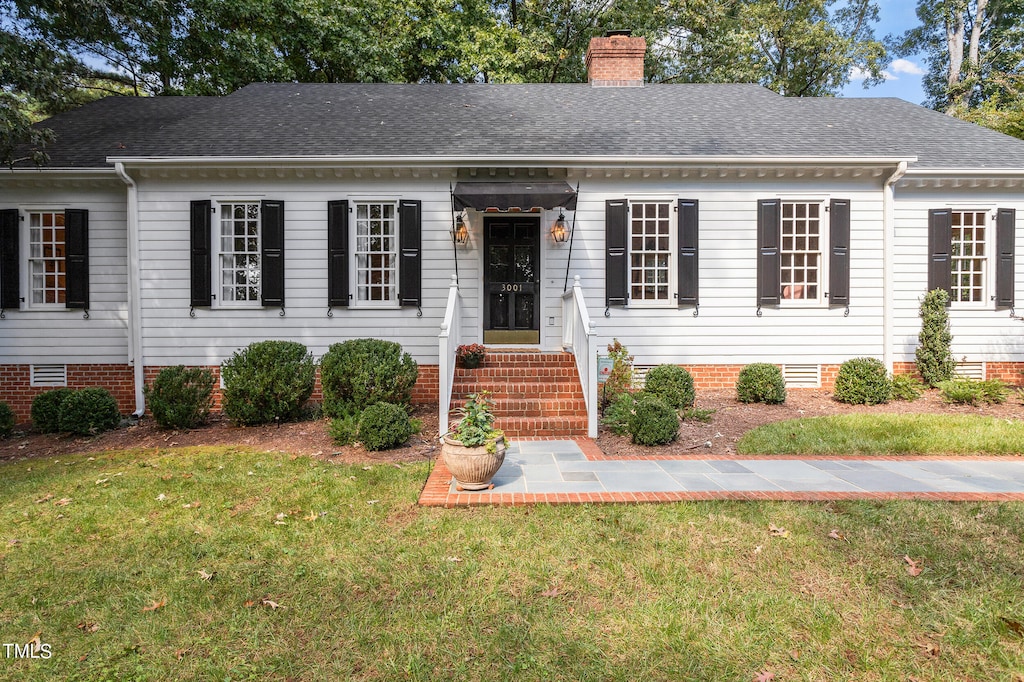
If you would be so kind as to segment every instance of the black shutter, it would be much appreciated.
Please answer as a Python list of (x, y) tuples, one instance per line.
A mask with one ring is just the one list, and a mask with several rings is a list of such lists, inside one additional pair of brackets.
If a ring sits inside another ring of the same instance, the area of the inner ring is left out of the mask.
[(679, 199), (678, 204), (678, 232), (679, 258), (677, 266), (678, 294), (677, 303), (681, 306), (699, 305), (699, 263), (698, 244), (699, 222), (699, 208), (697, 200), (691, 200)]
[(210, 307), (212, 300), (211, 271), (212, 267), (211, 252), (211, 221), (212, 203), (208, 200), (191, 201), (190, 255), (191, 265), (191, 307)]
[(347, 200), (328, 201), (328, 307), (349, 307), (349, 271), (348, 248), (349, 231), (348, 226), (349, 212)]
[(830, 205), (830, 225), (829, 236), (830, 250), (829, 273), (829, 305), (848, 306), (850, 302), (850, 200), (832, 199)]
[(400, 252), (399, 265), (399, 300), (401, 306), (412, 306), (417, 307), (421, 305), (421, 202), (417, 200), (404, 200), (400, 202), (399, 241)]
[(758, 200), (757, 229), (758, 248), (757, 259), (757, 305), (779, 305), (781, 297), (780, 270), (781, 263), (780, 252), (781, 230), (781, 201), (777, 199)]
[(951, 248), (952, 234), (951, 209), (934, 209), (929, 211), (928, 232), (928, 246), (930, 257), (928, 268), (928, 292), (939, 288), (951, 294)]
[(261, 205), (261, 294), (263, 306), (281, 307), (285, 306), (285, 245), (284, 222), (284, 201), (262, 200)]
[(629, 207), (627, 199), (606, 201), (606, 232), (605, 236), (606, 246), (606, 306), (617, 305), (628, 305), (628, 259)]
[(65, 209), (65, 247), (66, 287), (65, 304), (67, 308), (89, 309), (88, 211), (81, 209)]
[(996, 309), (1014, 308), (1015, 262), (1014, 256), (1015, 248), (1015, 209), (998, 209), (996, 223)]
[(19, 227), (20, 215), (18, 209), (5, 209), (0, 212), (0, 308), (11, 309), (18, 309), (20, 305), (20, 282)]

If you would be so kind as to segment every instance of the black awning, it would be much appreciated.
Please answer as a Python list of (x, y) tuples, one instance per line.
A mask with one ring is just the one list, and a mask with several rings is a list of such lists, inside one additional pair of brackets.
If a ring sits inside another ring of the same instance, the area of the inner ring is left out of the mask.
[(480, 210), (492, 209), (505, 210), (514, 209), (529, 210), (537, 207), (547, 209), (562, 208), (575, 211), (577, 195), (574, 189), (562, 180), (554, 182), (459, 182), (454, 186), (454, 208), (459, 211), (468, 208)]

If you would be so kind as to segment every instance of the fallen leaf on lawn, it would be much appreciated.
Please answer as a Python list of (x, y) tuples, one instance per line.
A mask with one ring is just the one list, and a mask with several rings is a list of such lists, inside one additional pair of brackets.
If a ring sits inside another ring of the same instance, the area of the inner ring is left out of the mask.
[(186, 653), (186, 650), (182, 649), (179, 649), (175, 650), (175, 655), (179, 661), (181, 661)]
[(21, 543), (22, 542), (18, 539), (12, 539), (8, 541), (8, 546), (15, 546)]
[(80, 662), (84, 662), (88, 657), (88, 654), (83, 654), (83, 655), (79, 657), (78, 661)]
[(800, 652), (795, 650), (789, 652), (789, 654), (793, 661), (798, 662), (800, 658)]
[(35, 500), (35, 504), (39, 504), (44, 503), (54, 497), (54, 495), (49, 493), (39, 499)]
[(274, 520), (274, 525), (287, 525), (287, 522), (278, 520), (276, 520), (275, 522)]
[(908, 564), (906, 568), (908, 574), (915, 577), (921, 574), (923, 568), (920, 563), (912, 559), (907, 555), (904, 556), (904, 561)]
[(167, 498), (165, 494), (161, 492), (156, 498), (157, 501), (165, 501)]
[(159, 601), (155, 601), (151, 604), (141, 609), (142, 612), (156, 611), (166, 606), (167, 604), (167, 599), (166, 597)]
[(922, 652), (922, 654), (930, 658), (938, 658), (940, 654), (940, 647), (937, 643), (931, 642), (920, 642), (918, 645)]
[(213, 578), (216, 573), (209, 573), (203, 569), (199, 569), (197, 572), (201, 579), (205, 581), (209, 581)]
[(160, 476), (161, 480), (165, 481), (169, 481), (173, 479), (173, 475), (171, 474), (166, 474), (168, 475)]
[(83, 621), (76, 625), (76, 629), (77, 628), (85, 632), (93, 633), (99, 630), (99, 626), (96, 624)]
[(102, 478), (104, 479), (99, 479), (96, 481), (96, 485), (100, 485), (109, 482), (109, 478)]
[(455, 563), (458, 563), (462, 561), (461, 558), (453, 556), (449, 556), (448, 558), (447, 556), (447, 561)]
[(541, 593), (541, 596), (548, 597), (557, 597), (560, 593), (559, 589), (557, 586)]
[(38, 631), (27, 644), (31, 647), (31, 651), (36, 652), (40, 650), (42, 645), (41, 636), (41, 631)]
[(828, 535), (829, 538), (836, 540), (842, 541), (846, 541), (847, 539), (845, 535), (841, 533), (836, 529), (832, 529)]
[(1001, 616), (1000, 619), (1011, 631), (1019, 635), (1024, 636), (1024, 625), (1019, 621)]
[(251, 608), (255, 606), (255, 601), (253, 600), (246, 600), (248, 601), (244, 602), (244, 607), (247, 608)]
[(790, 534), (790, 532), (784, 528), (775, 526), (774, 524), (770, 524), (769, 529), (772, 536), (788, 538)]
[(361, 470), (368, 471), (372, 469), (372, 466), (364, 466)]
[(304, 520), (310, 521), (314, 521), (318, 519), (319, 515), (315, 512), (311, 511), (309, 516), (308, 517), (304, 517)]
[(286, 514), (283, 512), (277, 514), (275, 518), (278, 520), (282, 520), (286, 518)]
[(54, 502), (54, 506), (67, 506), (72, 502), (72, 498), (62, 498)]
[(754, 676), (754, 682), (771, 682), (776, 679), (774, 673), (767, 671), (761, 671)]
[(192, 508), (198, 508), (202, 505), (201, 504), (198, 500), (193, 502), (182, 505), (182, 507), (187, 509)]
[(366, 502), (370, 505), (374, 505), (381, 501), (378, 499), (374, 499), (373, 500), (369, 500)]
[(283, 609), (286, 608), (271, 600), (266, 598), (261, 600), (261, 604), (269, 607), (275, 610), (279, 608)]

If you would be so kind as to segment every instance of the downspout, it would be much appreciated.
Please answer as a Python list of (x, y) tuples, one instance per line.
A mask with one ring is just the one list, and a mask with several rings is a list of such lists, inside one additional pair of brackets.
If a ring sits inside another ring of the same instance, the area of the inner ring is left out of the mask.
[(893, 174), (886, 179), (883, 185), (883, 347), (883, 362), (887, 370), (891, 375), (894, 365), (894, 317), (895, 299), (894, 276), (895, 222), (894, 185), (906, 174), (908, 163), (901, 160)]
[(145, 383), (141, 320), (141, 285), (139, 261), (140, 256), (138, 226), (138, 189), (136, 183), (126, 172), (122, 163), (116, 162), (114, 166), (116, 172), (127, 186), (127, 242), (128, 264), (128, 304), (129, 360), (133, 363), (136, 411), (132, 415), (140, 419), (145, 412), (145, 401), (143, 388)]

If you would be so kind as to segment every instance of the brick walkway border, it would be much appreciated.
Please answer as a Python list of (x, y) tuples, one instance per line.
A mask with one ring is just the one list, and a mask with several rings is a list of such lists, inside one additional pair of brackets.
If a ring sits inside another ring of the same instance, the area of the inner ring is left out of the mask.
[[(458, 492), (452, 490), (452, 476), (439, 455), (419, 497), (419, 505), (449, 508), (483, 506), (522, 506), (542, 504), (664, 503), (671, 502), (725, 500), (764, 501), (805, 501), (816, 502), (840, 500), (918, 500), (972, 502), (1024, 502), (1024, 493), (890, 492), (815, 491), (811, 492), (769, 491), (701, 491), (574, 493), (493, 493), (488, 491)], [(588, 460), (741, 460), (765, 459), (765, 456), (712, 456), (708, 455), (611, 457), (605, 454), (591, 438), (573, 438)], [(850, 456), (800, 456), (800, 460), (837, 460), (895, 461), (928, 460), (959, 461), (980, 460), (1005, 461), (1007, 457), (977, 456), (956, 457), (896, 456), (862, 457)], [(516, 440), (546, 440), (542, 438), (517, 438)]]

